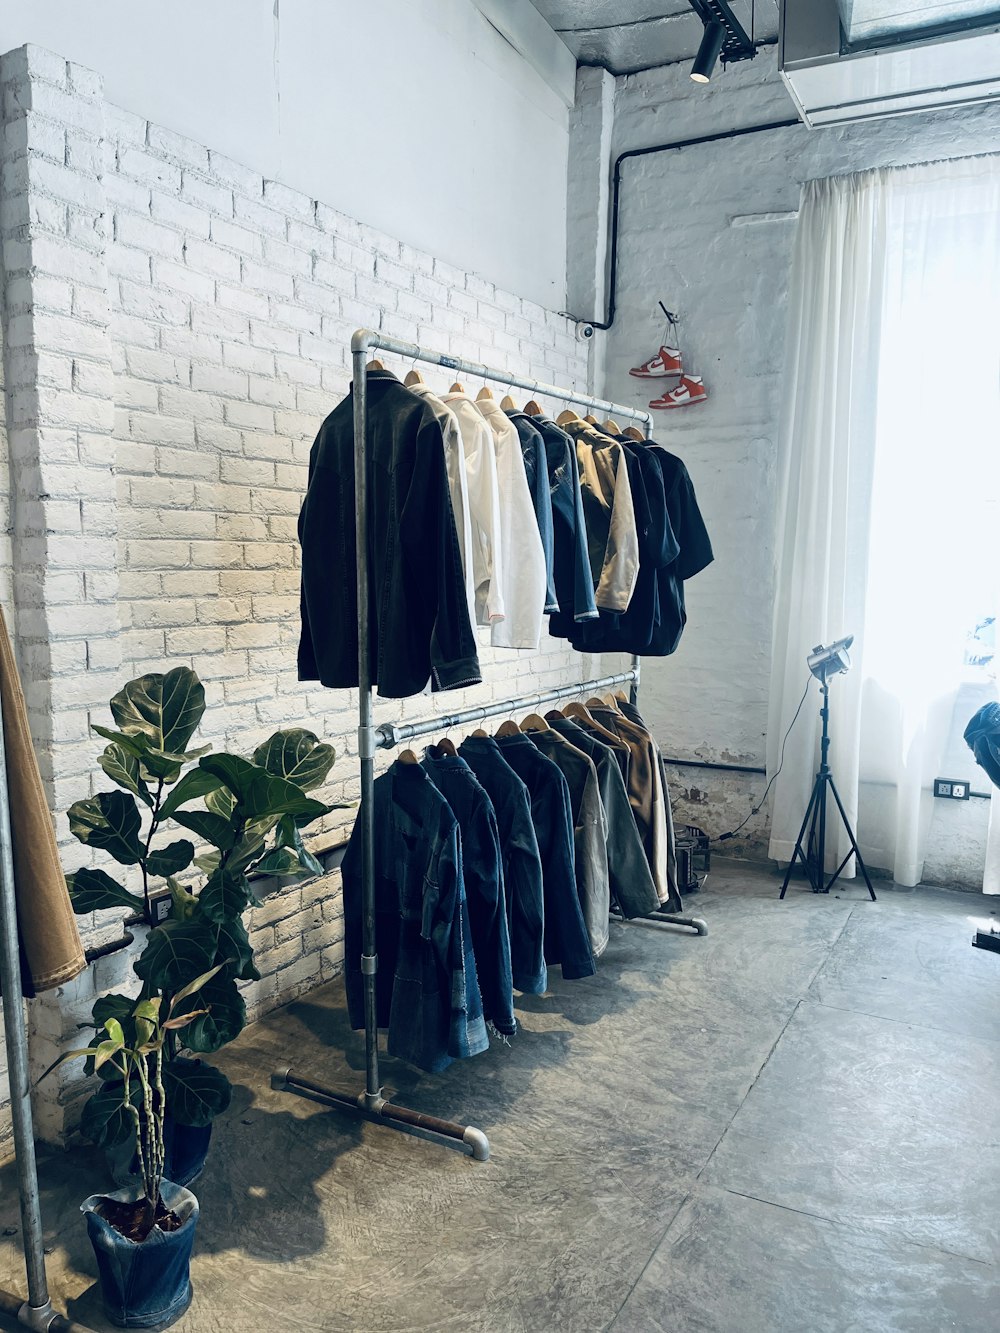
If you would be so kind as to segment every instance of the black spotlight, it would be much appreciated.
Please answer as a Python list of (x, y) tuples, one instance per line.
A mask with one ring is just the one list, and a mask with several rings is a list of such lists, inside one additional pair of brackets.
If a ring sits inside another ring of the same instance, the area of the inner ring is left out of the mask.
[(726, 38), (726, 28), (721, 22), (713, 21), (706, 22), (700, 46), (690, 74), (691, 80), (705, 85), (710, 79)]

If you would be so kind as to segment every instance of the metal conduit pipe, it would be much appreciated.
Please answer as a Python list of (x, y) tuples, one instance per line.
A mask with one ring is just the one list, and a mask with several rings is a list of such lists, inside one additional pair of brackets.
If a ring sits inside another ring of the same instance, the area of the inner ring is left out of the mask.
[(578, 322), (591, 324), (595, 329), (608, 330), (614, 325), (617, 307), (617, 288), (619, 261), (619, 243), (622, 165), (630, 159), (740, 138), (771, 131), (801, 126), (803, 122), (796, 118), (761, 124), (624, 151), (615, 159), (613, 171), (613, 189), (609, 244), (610, 254), (609, 287), (607, 314), (605, 320), (567, 313), (568, 317)]

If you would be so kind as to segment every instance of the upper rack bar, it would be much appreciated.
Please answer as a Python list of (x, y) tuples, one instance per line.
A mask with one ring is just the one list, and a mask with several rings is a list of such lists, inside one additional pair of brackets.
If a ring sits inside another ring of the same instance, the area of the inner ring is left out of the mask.
[(430, 717), (411, 724), (383, 723), (375, 729), (377, 748), (388, 748), (405, 743), (414, 738), (440, 730), (459, 726), (468, 722), (539, 707), (544, 704), (586, 693), (599, 693), (620, 684), (638, 684), (640, 667), (635, 666), (627, 671), (589, 681), (578, 682), (546, 691), (482, 705), (474, 706), (456, 713)]
[(598, 411), (643, 422), (649, 430), (652, 426), (652, 416), (648, 411), (631, 408), (606, 400), (582, 394), (573, 389), (569, 389), (513, 374), (493, 367), (425, 349), (417, 345), (404, 342), (370, 329), (359, 329), (352, 337), (351, 344), (352, 354), (377, 347), (405, 358), (417, 359), (476, 377), (526, 389), (533, 393), (588, 407)]

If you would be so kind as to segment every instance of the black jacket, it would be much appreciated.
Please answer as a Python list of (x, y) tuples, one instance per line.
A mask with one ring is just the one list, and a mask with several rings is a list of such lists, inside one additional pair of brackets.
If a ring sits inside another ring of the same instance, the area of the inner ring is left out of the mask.
[[(481, 681), (448, 482), (442, 431), (430, 405), (385, 370), (367, 372), (369, 521), (368, 529), (370, 658), (373, 683), (385, 697), (405, 697), (422, 691), (430, 676), (435, 690), (464, 687)], [(301, 604), (302, 626), (298, 658), (299, 678), (338, 688), (358, 686), (353, 400), (352, 391), (324, 421), (310, 454), (309, 484), (298, 522), (302, 557)]]

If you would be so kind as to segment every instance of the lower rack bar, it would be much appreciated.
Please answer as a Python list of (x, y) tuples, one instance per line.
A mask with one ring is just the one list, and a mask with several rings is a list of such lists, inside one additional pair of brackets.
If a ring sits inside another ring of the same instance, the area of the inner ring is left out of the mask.
[(676, 926), (690, 928), (699, 936), (708, 936), (708, 927), (706, 921), (702, 918), (676, 914), (665, 911), (657, 911), (647, 917), (630, 918), (627, 924)]
[(464, 1144), (469, 1149), (474, 1160), (489, 1161), (490, 1150), (488, 1138), (483, 1131), (471, 1126), (465, 1126), (401, 1106), (381, 1097), (370, 1100), (365, 1093), (354, 1096), (334, 1090), (293, 1073), (290, 1068), (272, 1073), (271, 1086), (275, 1090), (288, 1092), (336, 1109), (348, 1111), (372, 1123), (386, 1124), (390, 1127), (403, 1130), (412, 1128)]
[(477, 721), (518, 711), (535, 709), (546, 703), (574, 697), (586, 693), (597, 694), (621, 684), (638, 682), (640, 669), (636, 666), (625, 672), (589, 681), (579, 682), (530, 695), (519, 696), (512, 699), (472, 707), (453, 714), (443, 714), (412, 723), (383, 723), (375, 729), (376, 748), (388, 748), (405, 743), (416, 737)]

